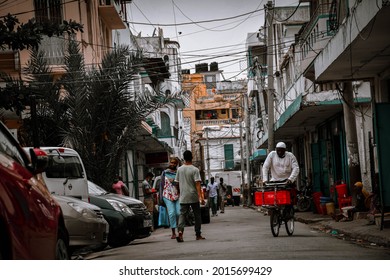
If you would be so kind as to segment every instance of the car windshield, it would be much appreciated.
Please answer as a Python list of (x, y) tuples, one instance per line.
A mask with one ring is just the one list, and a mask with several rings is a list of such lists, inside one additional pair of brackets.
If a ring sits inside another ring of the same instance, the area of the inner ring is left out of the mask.
[(104, 195), (108, 193), (106, 190), (101, 187), (90, 181), (88, 181), (88, 188), (89, 194), (96, 195)]

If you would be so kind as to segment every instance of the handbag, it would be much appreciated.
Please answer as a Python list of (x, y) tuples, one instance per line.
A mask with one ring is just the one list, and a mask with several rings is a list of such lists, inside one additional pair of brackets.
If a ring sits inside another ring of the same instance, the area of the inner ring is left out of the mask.
[(164, 207), (160, 205), (159, 208), (158, 227), (159, 226), (163, 226), (161, 227), (169, 226), (169, 220), (167, 211), (166, 207)]

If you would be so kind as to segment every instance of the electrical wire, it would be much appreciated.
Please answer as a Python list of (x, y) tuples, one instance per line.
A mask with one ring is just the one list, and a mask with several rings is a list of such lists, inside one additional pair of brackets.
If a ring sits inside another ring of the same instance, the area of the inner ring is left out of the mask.
[[(176, 3), (172, 0), (172, 1), (175, 6), (182, 14), (185, 17), (193, 23), (199, 27), (207, 31), (218, 32), (225, 31), (229, 31), (234, 29), (248, 20), (254, 13), (254, 12), (250, 13), (244, 20), (240, 20), (240, 22), (234, 26), (226, 29), (222, 29), (208, 28), (203, 26), (196, 22), (186, 15)], [(255, 11), (259, 8), (261, 4), (264, 0), (262, 0), (258, 6), (256, 7)], [(177, 25), (174, 26), (177, 27)]]
[[(43, 7), (45, 8), (31, 10), (27, 11), (25, 11), (11, 14), (14, 16), (22, 15), (24, 14), (35, 13), (37, 11), (44, 10), (47, 8)], [(62, 6), (75, 2), (79, 2), (79, 0), (70, 0), (67, 2), (62, 2), (55, 6)], [(15, 6), (18, 6), (22, 4), (20, 3), (15, 3), (14, 7)], [(0, 18), (3, 18), (7, 16), (8, 15), (0, 15)]]
[(156, 25), (169, 27), (172, 26), (177, 26), (190, 25), (204, 23), (216, 22), (221, 21), (225, 21), (249, 15), (251, 15), (254, 13), (259, 12), (265, 10), (263, 9), (256, 9), (256, 10), (242, 14), (241, 14), (234, 16), (229, 17), (212, 19), (208, 20), (197, 21), (193, 21), (181, 23), (154, 23), (148, 22), (150, 23), (141, 22), (137, 22), (131, 21), (128, 23), (130, 23), (138, 25)]
[[(149, 23), (149, 25), (151, 25), (156, 29), (158, 28), (154, 25), (156, 24), (153, 24), (143, 12), (137, 5), (134, 1), (133, 3), (135, 6), (141, 13)], [(131, 22), (126, 22), (129, 23), (133, 23)]]
[(292, 13), (292, 14), (287, 17), (288, 18), (283, 19), (279, 19), (275, 18), (276, 21), (280, 23), (281, 22), (285, 22), (287, 21), (296, 13), (302, 2), (300, 0), (299, 2), (295, 9)]

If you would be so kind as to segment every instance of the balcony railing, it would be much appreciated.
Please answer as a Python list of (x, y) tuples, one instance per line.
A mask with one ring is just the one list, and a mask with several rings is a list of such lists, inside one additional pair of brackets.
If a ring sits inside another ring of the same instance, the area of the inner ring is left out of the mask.
[[(332, 3), (332, 1), (328, 1), (330, 2), (320, 4), (316, 10), (311, 16), (310, 20), (306, 25), (300, 36), (301, 41), (302, 40), (306, 40), (307, 38), (313, 30), (318, 24), (318, 20), (326, 16), (326, 20), (327, 20), (331, 9)], [(325, 31), (320, 31), (323, 32)]]
[(312, 61), (316, 56), (325, 46), (328, 41), (331, 37), (331, 31), (329, 23), (329, 16), (331, 9), (332, 4), (330, 0), (329, 2), (324, 3), (320, 4), (316, 10), (311, 16), (310, 21), (306, 25), (299, 36), (299, 44), (301, 45), (302, 53), (302, 62), (301, 66), (303, 70), (310, 66)]
[(217, 119), (213, 120), (196, 120), (196, 125), (206, 126), (223, 125), (235, 123), (238, 119), (226, 119), (222, 120), (220, 119)]
[(242, 95), (236, 94), (214, 94), (216, 95), (198, 97), (196, 100), (196, 103), (209, 103), (213, 102), (230, 101), (239, 100), (241, 96)]
[(46, 63), (51, 66), (56, 65), (64, 65), (65, 63), (65, 52), (67, 44), (67, 40), (63, 37), (58, 37), (54, 36), (52, 37), (44, 37), (41, 42), (39, 49), (45, 52)]

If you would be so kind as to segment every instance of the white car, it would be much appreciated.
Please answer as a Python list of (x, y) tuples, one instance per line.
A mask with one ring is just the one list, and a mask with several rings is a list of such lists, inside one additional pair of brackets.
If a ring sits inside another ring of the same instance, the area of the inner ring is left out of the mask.
[(72, 197), (56, 195), (53, 195), (54, 199), (57, 201), (61, 208), (64, 216), (65, 226), (69, 234), (69, 244), (71, 251), (84, 247), (104, 248), (107, 242), (109, 231), (109, 224), (104, 218), (101, 209), (97, 206)]
[[(88, 185), (86, 172), (80, 156), (75, 150), (63, 147), (39, 147), (48, 155), (48, 166), (42, 174), (44, 180), (50, 192), (57, 195), (70, 196), (84, 201), (88, 203), (89, 201)], [(25, 150), (29, 150), (29, 148), (24, 148)]]

